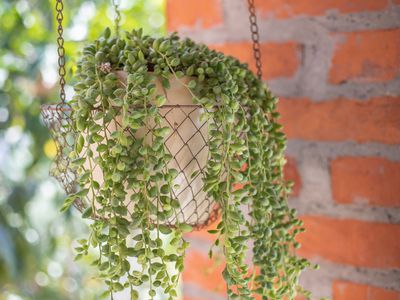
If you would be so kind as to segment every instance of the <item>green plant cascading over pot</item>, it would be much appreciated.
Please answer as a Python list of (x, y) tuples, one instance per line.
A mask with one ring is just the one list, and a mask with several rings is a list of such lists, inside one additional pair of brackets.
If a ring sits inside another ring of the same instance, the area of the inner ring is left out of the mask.
[[(171, 157), (163, 144), (169, 130), (157, 127), (150, 142), (145, 138), (134, 138), (125, 131), (136, 133), (148, 123), (163, 124), (157, 110), (167, 101), (163, 96), (156, 95), (155, 78), (161, 79), (164, 88), (168, 89), (170, 79), (191, 78), (189, 82), (183, 83), (193, 96), (193, 102), (203, 107), (202, 120), (208, 120), (209, 156), (205, 172), (203, 190), (220, 206), (221, 218), (216, 230), (209, 230), (215, 237), (215, 245), (221, 249), (226, 259), (226, 266), (223, 272), (230, 299), (253, 299), (256, 294), (263, 295), (262, 299), (292, 299), (297, 293), (306, 293), (298, 284), (300, 272), (310, 264), (293, 253), (299, 245), (294, 239), (302, 229), (302, 223), (287, 203), (290, 185), (283, 177), (285, 137), (276, 121), (279, 116), (276, 110), (277, 100), (257, 77), (235, 58), (226, 56), (188, 39), (181, 40), (175, 35), (156, 39), (142, 34), (141, 30), (126, 33), (125, 37), (113, 38), (107, 28), (103, 37), (84, 48), (77, 70), (76, 95), (71, 103), (73, 126), (77, 133), (74, 151), (70, 154), (81, 189), (66, 199), (63, 211), (78, 199), (89, 198), (91, 203), (82, 216), (93, 218), (89, 239), (79, 241), (78, 258), (88, 253), (89, 247), (98, 248), (99, 258), (94, 262), (109, 288), (105, 294), (111, 294), (126, 289), (131, 289), (131, 299), (138, 299), (138, 287), (145, 285), (149, 287), (149, 298), (153, 299), (159, 289), (171, 299), (176, 299), (179, 276), (183, 269), (184, 256), (188, 243), (182, 235), (193, 228), (185, 223), (170, 227), (163, 223), (179, 206), (171, 191), (176, 170), (167, 168)], [(104, 179), (102, 185), (93, 178), (95, 168), (101, 168)], [(126, 207), (127, 190), (135, 191), (130, 196), (131, 210)], [(128, 79), (124, 82), (116, 75), (118, 71), (125, 71)], [(109, 126), (118, 117), (121, 125), (110, 130)], [(131, 266), (129, 257), (137, 258), (138, 269)], [(235, 190), (234, 185), (239, 183), (243, 187)], [(161, 238), (163, 234), (169, 234), (169, 239)]]

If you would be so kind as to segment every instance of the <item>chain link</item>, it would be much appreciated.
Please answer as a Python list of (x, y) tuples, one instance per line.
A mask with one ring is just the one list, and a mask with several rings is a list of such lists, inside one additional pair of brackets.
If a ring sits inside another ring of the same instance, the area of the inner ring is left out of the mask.
[[(64, 3), (63, 5), (63, 0), (56, 0), (56, 19), (58, 23), (57, 29), (58, 35), (57, 39), (58, 49), (58, 56), (59, 74), (60, 78), (59, 82), (60, 86), (60, 98), (63, 103), (65, 103), (65, 77), (66, 73), (65, 66), (65, 53), (63, 33), (63, 27), (62, 23), (64, 18), (63, 13)], [(249, 15), (250, 27), (251, 35), (253, 43), (253, 53), (256, 65), (257, 75), (261, 80), (262, 76), (262, 71), (261, 52), (259, 40), (259, 34), (256, 15), (255, 9), (254, 0), (248, 0)], [(118, 0), (113, 0), (113, 4), (116, 15), (115, 20), (115, 29), (118, 36), (119, 30), (121, 17), (119, 9), (119, 4)]]
[(115, 16), (115, 21), (114, 19), (115, 25), (115, 31), (117, 36), (119, 36), (120, 26), (121, 16), (119, 6), (119, 0), (112, 0), (113, 8), (114, 6)]
[(248, 0), (249, 17), (250, 25), (251, 36), (253, 43), (253, 53), (256, 65), (258, 79), (262, 79), (262, 71), (261, 52), (259, 40), (259, 32), (257, 22), (256, 12), (255, 9), (254, 0)]
[(56, 0), (56, 19), (58, 24), (57, 29), (58, 35), (57, 39), (58, 49), (57, 48), (58, 54), (58, 62), (59, 70), (58, 68), (60, 79), (59, 78), (60, 90), (60, 98), (63, 104), (64, 102), (65, 104), (65, 77), (66, 73), (65, 66), (65, 53), (63, 33), (63, 27), (62, 23), (64, 18), (63, 13), (64, 3), (63, 5), (63, 0)]

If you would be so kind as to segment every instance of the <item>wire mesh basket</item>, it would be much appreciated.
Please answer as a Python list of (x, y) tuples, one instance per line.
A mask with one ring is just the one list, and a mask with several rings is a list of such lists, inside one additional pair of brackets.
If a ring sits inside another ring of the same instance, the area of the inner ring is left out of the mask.
[[(219, 207), (203, 190), (203, 179), (208, 157), (208, 121), (201, 121), (200, 118), (203, 108), (197, 105), (165, 105), (158, 108), (158, 113), (162, 118), (162, 126), (170, 128), (170, 132), (164, 141), (164, 146), (172, 158), (167, 165), (168, 170), (172, 168), (178, 171), (173, 183), (180, 187), (172, 189), (173, 197), (179, 201), (180, 207), (171, 218), (162, 222), (172, 227), (177, 223), (185, 223), (197, 230), (209, 225), (217, 219), (219, 214)], [(49, 173), (60, 182), (67, 194), (76, 193), (79, 188), (76, 175), (72, 169), (69, 154), (74, 148), (77, 134), (72, 130), (71, 107), (66, 104), (42, 106), (42, 116), (44, 123), (49, 129), (57, 147), (57, 153)], [(139, 136), (151, 139), (155, 124), (147, 123), (145, 127), (138, 132), (134, 133), (125, 128), (125, 132), (135, 138)], [(91, 204), (90, 199), (77, 199), (74, 203), (75, 207), (82, 212)], [(127, 195), (124, 203), (130, 216), (133, 212), (133, 204), (129, 198), (136, 191), (127, 189)], [(100, 165), (94, 165), (92, 169), (95, 180), (101, 183), (104, 182), (102, 171)], [(121, 126), (119, 118), (115, 118), (107, 127), (108, 135)], [(96, 205), (95, 209), (101, 208)], [(153, 202), (159, 201), (155, 198)]]

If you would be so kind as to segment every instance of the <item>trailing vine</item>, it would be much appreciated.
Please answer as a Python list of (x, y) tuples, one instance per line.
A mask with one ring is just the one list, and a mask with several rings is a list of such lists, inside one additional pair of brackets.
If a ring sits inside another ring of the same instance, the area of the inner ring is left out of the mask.
[[(233, 57), (229, 57), (188, 39), (180, 40), (175, 34), (157, 39), (143, 35), (141, 30), (135, 30), (120, 37), (112, 37), (108, 28), (102, 37), (84, 48), (76, 73), (75, 97), (71, 103), (73, 126), (77, 133), (74, 151), (70, 154), (80, 186), (79, 191), (65, 199), (64, 211), (77, 199), (85, 202), (87, 208), (82, 215), (93, 219), (89, 238), (79, 241), (78, 258), (87, 254), (90, 247), (98, 249), (99, 257), (94, 263), (108, 286), (106, 295), (130, 288), (132, 299), (139, 299), (138, 286), (149, 286), (148, 295), (152, 300), (159, 289), (171, 299), (177, 298), (177, 288), (182, 270), (185, 250), (188, 246), (183, 234), (192, 230), (191, 226), (179, 222), (173, 229), (164, 223), (181, 207), (172, 191), (177, 170), (167, 168), (171, 156), (163, 144), (169, 130), (162, 123), (158, 110), (167, 100), (161, 95), (156, 95), (155, 78), (161, 79), (163, 87), (168, 90), (171, 78), (179, 79), (192, 94), (194, 103), (203, 107), (202, 120), (208, 120), (209, 154), (204, 180), (204, 190), (221, 208), (221, 222), (210, 233), (215, 234), (215, 246), (220, 247), (227, 261), (223, 274), (230, 299), (254, 299), (255, 294), (262, 295), (262, 299), (290, 299), (303, 292), (298, 283), (300, 272), (310, 264), (293, 253), (299, 245), (295, 240), (296, 235), (304, 229), (294, 210), (289, 208), (287, 202), (290, 186), (283, 177), (285, 137), (277, 120), (279, 116), (276, 110), (277, 100), (260, 80), (243, 64)], [(125, 132), (137, 133), (149, 122), (156, 124), (150, 141), (146, 138), (137, 138)], [(105, 182), (99, 182), (93, 174), (100, 169)], [(125, 82), (117, 73), (122, 71), (127, 75)], [(139, 267), (130, 264), (131, 258), (135, 258)], [(169, 244), (173, 246), (174, 251), (165, 251)], [(186, 84), (182, 77), (189, 77), (190, 81)], [(130, 197), (129, 210), (125, 201)], [(162, 235), (170, 236), (168, 242)]]

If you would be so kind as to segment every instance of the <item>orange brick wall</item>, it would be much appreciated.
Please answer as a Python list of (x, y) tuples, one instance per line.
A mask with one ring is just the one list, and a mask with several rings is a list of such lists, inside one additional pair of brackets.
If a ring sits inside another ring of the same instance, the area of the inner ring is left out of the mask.
[[(298, 253), (321, 265), (319, 271), (307, 271), (301, 278), (303, 284), (313, 292), (315, 298), (324, 297), (335, 300), (400, 300), (400, 0), (255, 0), (259, 21), (264, 78), (274, 93), (280, 97), (279, 109), (284, 130), (288, 138), (286, 177), (295, 181), (294, 191), (289, 203), (299, 211), (307, 230), (300, 238), (303, 245)], [(246, 0), (167, 0), (167, 20), (169, 31), (177, 31), (224, 53), (234, 55), (254, 69), (250, 38)], [(186, 268), (183, 278), (185, 300), (226, 300), (225, 285), (222, 279), (223, 260), (217, 255), (210, 261), (207, 256), (213, 237), (202, 231), (187, 235), (192, 244), (186, 259)]]

